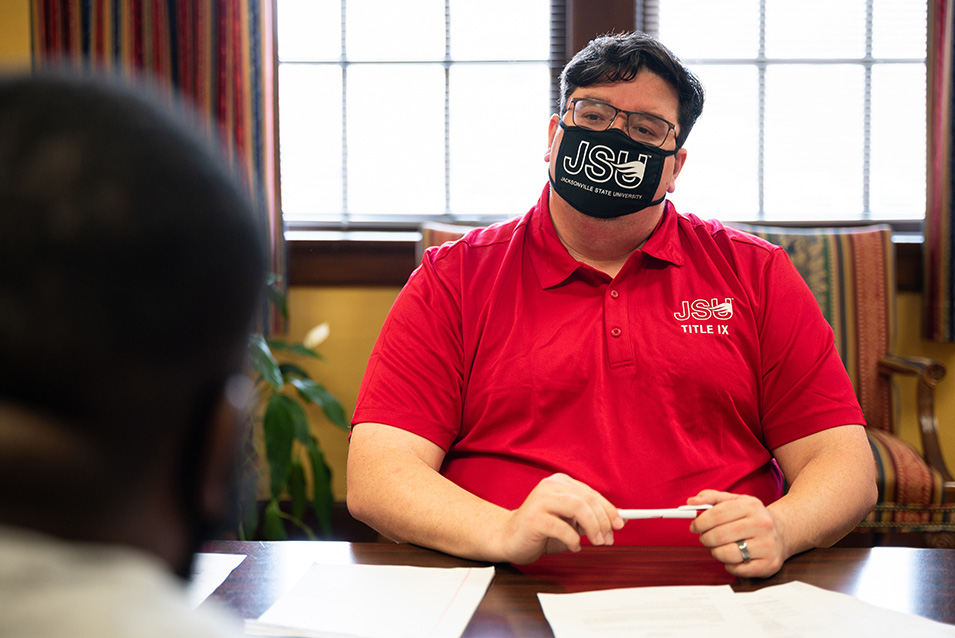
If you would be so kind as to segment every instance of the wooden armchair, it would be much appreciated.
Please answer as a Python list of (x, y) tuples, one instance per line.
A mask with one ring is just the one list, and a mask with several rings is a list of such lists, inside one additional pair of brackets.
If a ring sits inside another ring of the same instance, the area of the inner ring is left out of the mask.
[[(836, 346), (849, 373), (867, 421), (867, 432), (878, 472), (879, 500), (874, 510), (855, 528), (857, 532), (880, 534), (870, 544), (897, 540), (900, 533), (911, 537), (904, 542), (934, 546), (955, 546), (955, 481), (944, 460), (938, 440), (935, 406), (935, 386), (946, 375), (943, 363), (930, 359), (895, 355), (896, 317), (895, 255), (889, 226), (882, 225), (854, 228), (783, 229), (736, 224), (738, 228), (764, 238), (784, 248), (812, 290), (827, 320), (833, 326)], [(917, 377), (917, 400), (922, 452), (900, 438), (893, 375), (907, 375)], [(462, 237), (472, 227), (443, 224), (424, 224), (418, 260), (423, 249)]]
[[(867, 421), (867, 431), (878, 471), (879, 499), (875, 508), (859, 525), (855, 531), (879, 533), (919, 533), (926, 544), (938, 546), (955, 543), (955, 481), (944, 460), (938, 439), (934, 389), (946, 372), (942, 363), (931, 359), (899, 356), (895, 353), (896, 317), (895, 255), (889, 226), (879, 225), (856, 228), (827, 228), (803, 229), (762, 227), (737, 224), (737, 228), (764, 238), (784, 248), (812, 290), (824, 314), (834, 329), (836, 346), (849, 373)], [(922, 453), (899, 437), (899, 416), (895, 400), (894, 375), (915, 376)]]

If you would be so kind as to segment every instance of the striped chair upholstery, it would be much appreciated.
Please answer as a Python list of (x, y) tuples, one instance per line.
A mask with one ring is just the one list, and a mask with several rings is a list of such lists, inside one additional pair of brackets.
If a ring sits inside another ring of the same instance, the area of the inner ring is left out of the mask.
[[(896, 321), (895, 312), (895, 258), (890, 228), (884, 225), (850, 228), (785, 229), (736, 224), (737, 228), (764, 238), (784, 248), (814, 294), (827, 320), (833, 327), (836, 346), (850, 376), (867, 421), (867, 432), (878, 469), (879, 499), (876, 507), (858, 527), (857, 531), (884, 532), (948, 532), (944, 535), (926, 534), (929, 544), (949, 544), (955, 537), (955, 482), (946, 466), (939, 447), (934, 406), (934, 387), (946, 372), (940, 361), (895, 356)], [(916, 376), (922, 452), (900, 438), (892, 375), (897, 374)]]

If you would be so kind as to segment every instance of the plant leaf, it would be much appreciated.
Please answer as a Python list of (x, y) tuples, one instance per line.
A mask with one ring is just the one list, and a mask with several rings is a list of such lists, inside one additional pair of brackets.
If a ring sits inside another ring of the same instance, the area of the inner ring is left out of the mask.
[(287, 540), (287, 536), (282, 516), (277, 499), (273, 498), (268, 503), (263, 513), (263, 521), (262, 528), (263, 537), (267, 540)]
[(293, 400), (279, 394), (273, 394), (268, 401), (263, 418), (263, 435), (268, 463), (270, 471), (270, 491), (274, 499), (279, 497), (286, 483), (288, 475), (295, 427), (294, 417), (289, 407), (290, 402), (301, 410), (300, 406)]
[(313, 485), (313, 496), (312, 505), (324, 537), (329, 538), (332, 532), (332, 523), (333, 497), (331, 489), (331, 472), (316, 439), (313, 436), (306, 446), (311, 465)]
[(309, 373), (298, 365), (291, 363), (283, 363), (279, 365), (283, 378), (296, 377), (308, 379), (310, 378)]
[(308, 442), (311, 432), (308, 418), (302, 405), (296, 399), (289, 396), (282, 395), (281, 401), (291, 420), (293, 437), (304, 444)]
[(258, 333), (251, 335), (249, 342), (249, 356), (252, 366), (265, 381), (276, 390), (281, 390), (285, 384), (277, 361), (272, 353), (264, 336)]
[(300, 343), (290, 343), (279, 340), (269, 340), (268, 345), (274, 350), (290, 351), (296, 354), (318, 359), (324, 360), (321, 354), (314, 350)]
[(288, 382), (295, 387), (304, 399), (320, 406), (330, 422), (344, 430), (348, 430), (349, 428), (344, 409), (341, 403), (320, 384), (310, 379), (292, 379)]
[(266, 283), (266, 294), (271, 303), (278, 308), (283, 318), (288, 322), (288, 310), (287, 297), (278, 284), (282, 281), (282, 277), (272, 272), (267, 278)]
[(291, 507), (292, 515), (299, 520), (303, 519), (307, 504), (305, 471), (301, 462), (297, 459), (293, 459), (291, 463), (288, 479), (288, 489), (291, 499)]

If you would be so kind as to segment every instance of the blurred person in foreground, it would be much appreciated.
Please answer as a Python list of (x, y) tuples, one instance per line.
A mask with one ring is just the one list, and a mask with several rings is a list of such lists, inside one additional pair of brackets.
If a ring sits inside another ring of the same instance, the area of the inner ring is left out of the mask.
[(194, 133), (180, 109), (161, 105), (148, 87), (124, 88), (111, 80), (42, 74), (0, 78), (0, 635), (36, 638), (73, 635), (104, 638), (143, 636), (212, 637), (241, 635), (241, 626), (220, 608), (192, 610), (184, 586), (199, 545), (228, 523), (237, 500), (238, 459), (244, 422), (241, 376), (247, 344), (264, 279), (265, 245), (249, 202), (217, 154)]
[[(457, 242), (429, 249), (395, 302), (371, 355), (353, 421), (347, 474), (349, 510), (385, 536), (480, 560), (530, 563), (545, 553), (579, 549), (584, 535), (591, 544), (703, 545), (735, 575), (770, 576), (794, 553), (836, 542), (861, 520), (876, 502), (875, 467), (863, 428), (863, 416), (818, 304), (782, 249), (747, 234), (678, 211), (667, 199), (689, 155), (684, 144), (704, 105), (702, 84), (670, 51), (652, 37), (633, 32), (596, 38), (570, 61), (561, 75), (561, 109), (549, 121), (548, 182), (537, 204), (524, 216), (469, 233)], [(673, 508), (684, 504), (713, 506), (693, 519), (624, 521), (617, 508)], [(489, 87), (484, 127), (518, 107)], [(712, 197), (733, 197), (733, 166), (713, 166), (726, 176), (726, 188)]]

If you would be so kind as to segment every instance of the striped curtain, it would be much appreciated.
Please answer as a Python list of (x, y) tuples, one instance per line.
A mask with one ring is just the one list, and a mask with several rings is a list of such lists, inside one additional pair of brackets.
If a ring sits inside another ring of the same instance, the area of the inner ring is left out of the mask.
[(924, 303), (925, 337), (941, 342), (955, 342), (955, 205), (953, 201), (953, 153), (955, 149), (952, 119), (953, 109), (953, 58), (955, 54), (955, 37), (953, 33), (953, 13), (955, 9), (955, 0), (929, 0), (928, 49), (928, 88), (927, 201), (925, 225)]
[[(277, 90), (274, 0), (32, 0), (33, 68), (64, 63), (121, 73), (146, 75), (193, 102), (210, 126), (218, 127), (225, 153), (262, 213), (269, 238), (272, 271), (285, 279), (285, 249), (278, 188), (276, 105)], [(271, 310), (264, 312), (263, 330), (281, 329), (281, 317)]]

